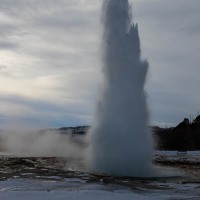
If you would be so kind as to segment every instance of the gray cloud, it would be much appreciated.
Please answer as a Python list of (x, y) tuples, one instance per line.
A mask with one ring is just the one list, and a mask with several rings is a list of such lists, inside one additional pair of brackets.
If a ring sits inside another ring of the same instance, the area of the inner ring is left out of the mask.
[(0, 65), (0, 70), (6, 69), (7, 67), (3, 65)]
[(3, 50), (15, 49), (18, 48), (18, 45), (14, 43), (6, 41), (0, 41), (0, 49)]
[(15, 104), (15, 107), (23, 107), (28, 108), (27, 111), (23, 111), (20, 113), (9, 113), (11, 114), (6, 113), (0, 117), (1, 120), (1, 118), (5, 121), (11, 120), (13, 123), (16, 122), (25, 124), (34, 125), (38, 124), (43, 125), (41, 124), (47, 125), (47, 124), (52, 127), (58, 127), (62, 125), (63, 126), (73, 124), (73, 125), (86, 124), (88, 123), (88, 115), (92, 115), (88, 111), (88, 106), (85, 105), (84, 101), (74, 101), (70, 103), (69, 102), (67, 106), (60, 105), (55, 102), (55, 103), (49, 101), (45, 101), (40, 99), (35, 99), (23, 96), (15, 95), (11, 95), (13, 96), (6, 96), (0, 97), (0, 102), (4, 105), (5, 103), (9, 105)]
[[(43, 113), (34, 116), (24, 111), (26, 117), (18, 116), (22, 121), (26, 118), (35, 121), (45, 119), (57, 123), (63, 119), (71, 124), (91, 121), (97, 86), (100, 79), (99, 68), (101, 64), (99, 52), (101, 35), (100, 16), (101, 2), (89, 0), (42, 0), (0, 0), (0, 7), (1, 16), (0, 23), (0, 43), (1, 55), (0, 67), (1, 71), (0, 78), (0, 97), (7, 95), (7, 100), (0, 99), (5, 107), (9, 103), (18, 107), (22, 106)], [(174, 124), (191, 113), (196, 113), (200, 108), (199, 102), (200, 96), (198, 92), (200, 83), (199, 75), (200, 71), (199, 65), (200, 61), (199, 53), (200, 49), (199, 39), (200, 0), (168, 0), (164, 1), (156, 0), (133, 0), (134, 20), (138, 22), (143, 54), (149, 60), (150, 66), (149, 76), (146, 87), (148, 92), (152, 123), (167, 124)], [(63, 116), (56, 119), (48, 116), (48, 109), (52, 114)]]
[(11, 24), (7, 24), (3, 23), (4, 24), (0, 24), (0, 33), (1, 39), (3, 37), (7, 37), (14, 34), (14, 32), (18, 30), (16, 26)]
[(139, 1), (135, 0), (135, 18), (139, 23), (139, 27), (142, 44), (143, 54), (148, 58), (150, 65), (150, 70), (147, 85), (147, 90), (149, 95), (150, 107), (152, 118), (152, 122), (163, 124), (177, 124), (182, 118), (187, 117), (198, 110), (200, 106), (198, 102), (200, 98), (198, 91), (198, 86), (200, 82), (198, 75), (200, 71), (199, 65), (200, 61), (198, 54), (200, 50), (199, 33), (200, 2), (196, 0), (189, 1), (183, 0), (178, 0), (174, 1), (170, 0), (166, 1), (153, 0), (145, 1), (147, 0)]
[(183, 32), (189, 36), (191, 36), (191, 35), (199, 38), (200, 36), (200, 24), (198, 20), (197, 22), (193, 23), (191, 23), (191, 24), (184, 27), (179, 30), (182, 32)]

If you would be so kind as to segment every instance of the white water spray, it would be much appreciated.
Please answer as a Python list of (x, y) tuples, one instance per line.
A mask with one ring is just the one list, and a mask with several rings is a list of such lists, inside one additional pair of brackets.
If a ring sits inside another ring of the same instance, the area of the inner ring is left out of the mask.
[(150, 176), (152, 168), (151, 161), (152, 148), (151, 139), (151, 134), (148, 125), (148, 115), (144, 85), (147, 73), (148, 63), (141, 60), (140, 43), (137, 24), (132, 24), (131, 19), (130, 6), (128, 0), (104, 0), (103, 9), (104, 37), (103, 35), (103, 67), (104, 81), (102, 85), (100, 97), (96, 112), (96, 122), (90, 131), (91, 143), (91, 150), (90, 166), (92, 170), (102, 173), (106, 173), (111, 175), (134, 176)]

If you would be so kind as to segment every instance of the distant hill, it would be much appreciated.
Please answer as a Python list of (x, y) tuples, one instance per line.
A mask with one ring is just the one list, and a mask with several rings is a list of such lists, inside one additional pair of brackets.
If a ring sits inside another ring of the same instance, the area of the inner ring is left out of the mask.
[(91, 126), (78, 126), (76, 127), (64, 127), (57, 129), (45, 129), (40, 131), (40, 133), (55, 133), (66, 134), (70, 134), (75, 136), (76, 135), (80, 135), (78, 136), (86, 134), (90, 127)]

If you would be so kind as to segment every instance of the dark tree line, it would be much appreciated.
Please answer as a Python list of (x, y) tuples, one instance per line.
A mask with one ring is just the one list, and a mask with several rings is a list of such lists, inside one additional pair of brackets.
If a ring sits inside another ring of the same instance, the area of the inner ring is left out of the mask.
[(160, 150), (176, 150), (180, 151), (195, 150), (200, 150), (200, 115), (199, 115), (191, 122), (186, 117), (180, 124), (175, 127), (171, 128), (164, 128), (154, 127), (154, 129), (153, 133), (155, 138), (156, 144), (156, 148)]

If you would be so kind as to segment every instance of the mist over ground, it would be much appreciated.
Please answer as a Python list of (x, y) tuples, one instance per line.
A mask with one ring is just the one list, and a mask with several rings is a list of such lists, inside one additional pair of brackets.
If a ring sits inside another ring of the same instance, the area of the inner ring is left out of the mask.
[(39, 132), (31, 133), (10, 133), (0, 135), (0, 151), (2, 155), (5, 155), (21, 157), (54, 157), (61, 158), (66, 160), (66, 169), (81, 170), (85, 170), (85, 160), (87, 160), (86, 150), (89, 143), (86, 140), (86, 136), (78, 135), (68, 132), (64, 133), (60, 133), (60, 131), (55, 129), (53, 130), (47, 130)]

